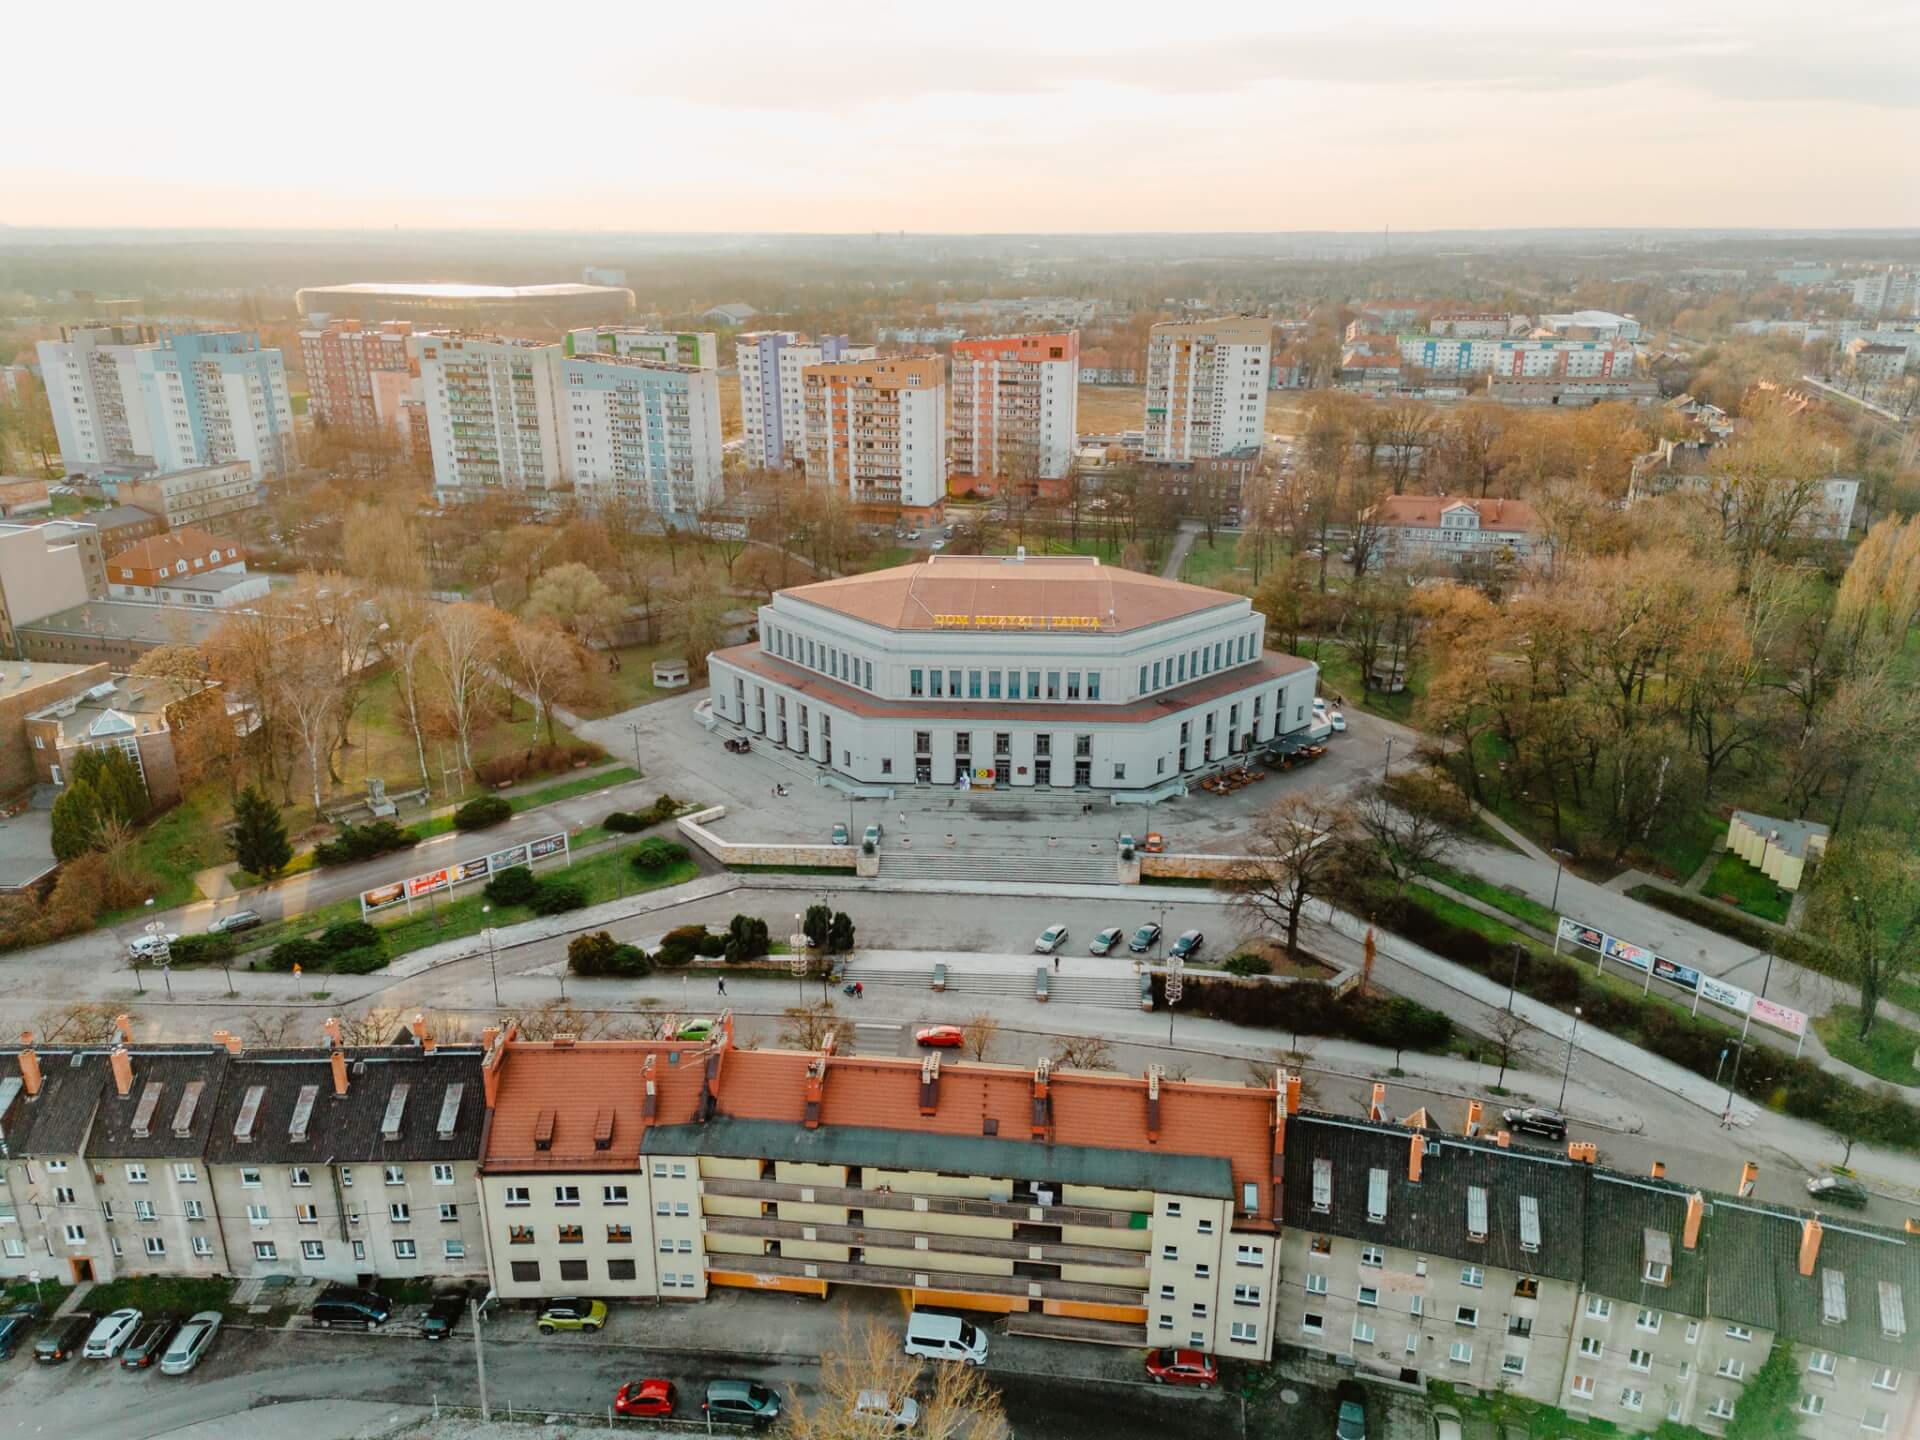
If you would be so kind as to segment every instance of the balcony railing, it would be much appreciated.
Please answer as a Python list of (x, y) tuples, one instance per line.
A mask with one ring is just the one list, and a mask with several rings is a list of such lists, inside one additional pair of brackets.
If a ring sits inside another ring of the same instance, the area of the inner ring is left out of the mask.
[(1020, 1276), (1001, 1276), (923, 1268), (912, 1268), (760, 1255), (734, 1255), (715, 1252), (707, 1255), (708, 1268), (751, 1274), (797, 1276), (889, 1288), (922, 1288), (1141, 1307), (1145, 1301), (1144, 1289), (1061, 1281)]
[(1146, 1251), (1062, 1243), (1052, 1239), (1025, 1240), (951, 1234), (933, 1230), (897, 1229), (803, 1221), (715, 1215), (706, 1217), (706, 1229), (711, 1233), (756, 1236), (771, 1239), (805, 1240), (865, 1248), (911, 1249), (924, 1237), (928, 1252), (985, 1256), (1041, 1264), (1074, 1264), (1141, 1270), (1148, 1268), (1151, 1257)]
[(1148, 1228), (1145, 1213), (1080, 1206), (1013, 1203), (940, 1195), (921, 1196), (893, 1191), (774, 1182), (709, 1178), (701, 1182), (704, 1193), (765, 1200), (786, 1200), (869, 1210), (881, 1209), (996, 1218), (1029, 1223), (1122, 1229)]

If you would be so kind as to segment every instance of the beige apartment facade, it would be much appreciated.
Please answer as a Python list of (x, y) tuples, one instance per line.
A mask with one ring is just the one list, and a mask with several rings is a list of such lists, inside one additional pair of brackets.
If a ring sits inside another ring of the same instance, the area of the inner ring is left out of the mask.
[(188, 526), (202, 527), (217, 535), (224, 533), (234, 523), (225, 518), (254, 509), (261, 503), (261, 489), (250, 462), (242, 460), (192, 468), (121, 483), (116, 496), (120, 502), (163, 516), (172, 529)]

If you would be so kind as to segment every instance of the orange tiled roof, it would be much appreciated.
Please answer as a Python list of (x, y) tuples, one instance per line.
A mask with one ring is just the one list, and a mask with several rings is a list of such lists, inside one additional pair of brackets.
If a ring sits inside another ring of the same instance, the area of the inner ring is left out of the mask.
[[(704, 1051), (697, 1045), (668, 1042), (603, 1041), (558, 1047), (542, 1042), (506, 1043), (482, 1161), (484, 1167), (498, 1172), (636, 1169), (645, 1120), (646, 1061), (652, 1056), (657, 1099), (655, 1123), (687, 1123), (695, 1117), (704, 1076)], [(594, 1136), (603, 1111), (611, 1113), (613, 1124), (608, 1149), (598, 1149)], [(552, 1115), (551, 1142), (545, 1150), (536, 1145), (536, 1134), (546, 1114)]]
[(216, 553), (223, 557), (220, 563), (232, 563), (224, 558), (229, 549), (235, 550), (238, 559), (238, 547), (231, 541), (223, 541), (204, 531), (193, 527), (185, 527), (141, 540), (108, 560), (109, 566), (139, 570), (169, 567), (179, 559), (206, 561), (207, 557)]

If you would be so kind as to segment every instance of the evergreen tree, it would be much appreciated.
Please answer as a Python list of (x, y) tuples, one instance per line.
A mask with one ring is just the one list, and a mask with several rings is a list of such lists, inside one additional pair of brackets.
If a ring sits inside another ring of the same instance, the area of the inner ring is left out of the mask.
[(1737, 1400), (1735, 1414), (1726, 1426), (1726, 1440), (1799, 1440), (1798, 1407), (1801, 1391), (1799, 1371), (1789, 1343), (1776, 1341), (1764, 1363), (1747, 1383)]
[(834, 914), (831, 922), (827, 946), (833, 953), (844, 954), (851, 951), (855, 944), (855, 926), (847, 912), (841, 911)]
[(144, 817), (149, 807), (145, 785), (131, 758), (123, 751), (115, 747), (82, 750), (74, 759), (71, 769), (74, 778), (86, 782), (96, 794), (99, 817), (130, 824)]
[(819, 949), (827, 947), (832, 923), (832, 911), (826, 904), (815, 904), (809, 906), (805, 913), (802, 928), (807, 937), (810, 948)]
[(101, 815), (99, 796), (85, 780), (71, 778), (54, 802), (51, 813), (51, 844), (55, 857), (62, 862), (72, 861), (95, 847), (100, 839)]
[(292, 860), (292, 850), (285, 826), (276, 808), (256, 787), (249, 785), (235, 801), (235, 829), (230, 843), (241, 868), (266, 879), (276, 875)]

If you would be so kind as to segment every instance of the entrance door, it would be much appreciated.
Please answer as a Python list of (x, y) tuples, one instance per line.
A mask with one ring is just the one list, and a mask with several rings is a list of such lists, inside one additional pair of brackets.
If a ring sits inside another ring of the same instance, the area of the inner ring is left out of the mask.
[(1051, 762), (1047, 759), (1036, 759), (1034, 764), (1035, 782), (1036, 786), (1051, 786)]
[(1091, 782), (1091, 760), (1076, 760), (1074, 782), (1076, 786), (1089, 786)]
[(1010, 784), (1011, 776), (1011, 770), (1010, 759), (997, 757), (995, 767), (996, 784), (1003, 786)]
[(82, 1257), (74, 1257), (69, 1260), (72, 1282), (77, 1285), (91, 1282), (94, 1278), (93, 1267), (90, 1259)]
[(916, 759), (916, 782), (924, 784), (931, 783), (931, 767), (930, 758), (923, 757)]

